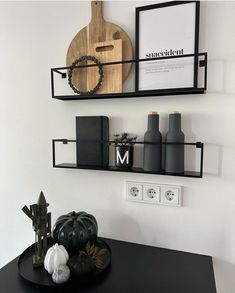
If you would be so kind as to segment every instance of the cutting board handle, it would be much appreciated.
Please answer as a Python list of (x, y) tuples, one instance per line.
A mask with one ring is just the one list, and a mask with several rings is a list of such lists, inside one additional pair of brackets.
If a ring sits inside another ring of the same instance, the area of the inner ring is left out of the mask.
[(104, 21), (103, 14), (103, 1), (91, 1), (91, 24), (92, 22), (97, 23), (101, 21)]
[(103, 52), (110, 51), (114, 50), (114, 46), (112, 45), (102, 45), (104, 46), (99, 46), (95, 47), (95, 51), (98, 52)]

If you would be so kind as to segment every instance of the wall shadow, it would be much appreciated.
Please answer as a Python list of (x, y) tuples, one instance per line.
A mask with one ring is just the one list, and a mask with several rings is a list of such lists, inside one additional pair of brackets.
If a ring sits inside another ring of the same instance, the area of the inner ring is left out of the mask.
[(209, 143), (205, 143), (205, 148), (206, 156), (204, 156), (204, 174), (207, 175), (219, 177), (222, 175), (222, 171), (223, 153), (223, 146), (218, 144)]

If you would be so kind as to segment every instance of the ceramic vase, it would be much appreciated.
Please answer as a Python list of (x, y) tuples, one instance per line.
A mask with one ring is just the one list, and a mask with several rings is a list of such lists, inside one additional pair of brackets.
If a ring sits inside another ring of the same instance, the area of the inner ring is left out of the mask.
[[(165, 172), (170, 173), (178, 174), (180, 173), (184, 173), (184, 145), (182, 144), (166, 144), (165, 161)], [(166, 142), (169, 143), (184, 143), (185, 138), (184, 134), (181, 129), (181, 115), (179, 112), (175, 112), (169, 115), (169, 130), (166, 135)]]
[[(145, 171), (148, 171), (157, 172), (161, 171), (161, 151), (162, 149), (161, 144), (162, 140), (162, 136), (159, 130), (159, 114), (155, 112), (154, 112), (148, 115), (148, 128), (144, 136), (144, 162), (143, 167)], [(154, 143), (152, 144), (147, 144), (149, 143)]]

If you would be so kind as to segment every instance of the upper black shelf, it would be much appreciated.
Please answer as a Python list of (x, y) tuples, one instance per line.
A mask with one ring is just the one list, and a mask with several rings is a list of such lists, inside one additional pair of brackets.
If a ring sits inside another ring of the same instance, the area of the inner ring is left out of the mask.
[[(134, 65), (140, 62), (167, 59), (175, 59), (193, 57), (197, 60), (198, 67), (204, 68), (204, 72), (203, 85), (199, 87), (175, 88), (164, 89), (144, 90), (115, 93), (95, 94), (91, 95), (65, 94), (55, 94), (55, 75), (59, 76), (63, 79), (67, 79), (67, 73), (70, 68), (70, 66), (65, 67), (51, 68), (51, 82), (52, 98), (60, 100), (81, 100), (104, 99), (123, 98), (127, 98), (155, 96), (180, 95), (185, 95), (202, 94), (206, 91), (207, 85), (207, 53), (200, 53), (196, 54), (189, 54), (177, 56), (169, 56), (165, 57), (149, 58), (120, 61), (102, 63), (103, 66), (106, 66), (118, 64), (133, 63)], [(87, 65), (82, 65), (76, 66), (76, 68), (91, 67), (97, 66), (97, 64), (89, 64)], [(65, 86), (69, 87), (68, 85)]]
[(68, 95), (54, 96), (53, 98), (60, 100), (80, 100), (101, 99), (122, 98), (129, 98), (155, 96), (179, 95), (203, 94), (206, 90), (204, 88), (186, 88), (182, 89), (171, 89), (159, 90), (139, 91), (135, 92), (115, 93), (105, 94), (85, 95)]

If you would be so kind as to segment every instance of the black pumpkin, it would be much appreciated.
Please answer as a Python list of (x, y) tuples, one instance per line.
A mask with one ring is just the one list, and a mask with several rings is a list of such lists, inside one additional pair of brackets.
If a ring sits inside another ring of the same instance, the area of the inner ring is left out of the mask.
[(83, 211), (81, 212), (71, 212), (66, 215), (63, 215), (58, 218), (53, 228), (53, 237), (56, 243), (63, 245), (67, 250), (70, 256), (78, 253), (79, 250), (84, 250), (86, 244), (89, 240), (92, 243), (96, 242), (98, 230), (98, 225), (96, 220), (94, 216)]
[(72, 274), (77, 277), (81, 277), (90, 274), (95, 268), (95, 264), (92, 258), (84, 252), (82, 251), (80, 251), (79, 255), (75, 255), (70, 258), (67, 264), (68, 265), (70, 269)]

